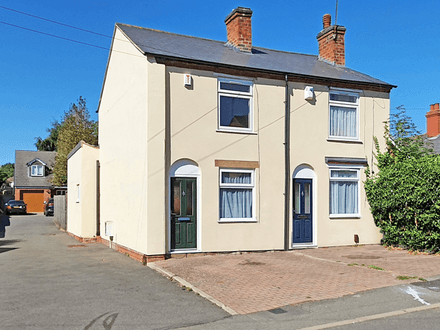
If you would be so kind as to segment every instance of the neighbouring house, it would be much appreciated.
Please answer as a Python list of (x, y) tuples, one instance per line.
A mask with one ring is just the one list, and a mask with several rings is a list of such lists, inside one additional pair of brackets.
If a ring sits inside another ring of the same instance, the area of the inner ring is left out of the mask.
[(435, 153), (440, 154), (440, 110), (439, 103), (435, 103), (430, 105), (430, 111), (426, 112), (427, 124), (427, 134), (426, 132), (427, 141), (430, 143), (428, 147), (432, 148)]
[(388, 119), (390, 91), (394, 86), (345, 66), (345, 27), (331, 24), (330, 14), (323, 15), (323, 29), (317, 35), (318, 56), (286, 52), (257, 47), (252, 44), (252, 9), (237, 7), (226, 18), (227, 41), (215, 41), (116, 23), (99, 105), (99, 149), (81, 143), (71, 152), (68, 162), (69, 200), (68, 231), (79, 239), (100, 238), (104, 243), (148, 261), (179, 253), (273, 250), (313, 247), (379, 243), (382, 235), (373, 220), (363, 187), (366, 166), (373, 167), (374, 135), (384, 148), (383, 122)]
[(66, 187), (54, 187), (52, 183), (52, 172), (55, 161), (56, 151), (28, 151), (16, 150), (15, 155), (15, 171), (14, 176), (15, 200), (23, 200), (27, 205), (27, 212), (44, 212), (44, 202), (57, 193), (61, 194), (65, 193)]

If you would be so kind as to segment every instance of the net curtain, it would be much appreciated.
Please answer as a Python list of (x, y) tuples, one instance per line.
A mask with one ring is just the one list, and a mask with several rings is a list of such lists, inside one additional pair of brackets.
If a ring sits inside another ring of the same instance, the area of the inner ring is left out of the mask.
[[(220, 218), (252, 218), (252, 189), (248, 188), (221, 188), (220, 193)], [(251, 184), (251, 175), (242, 174), (242, 175), (233, 176), (223, 175), (222, 179), (222, 183), (237, 184)]]

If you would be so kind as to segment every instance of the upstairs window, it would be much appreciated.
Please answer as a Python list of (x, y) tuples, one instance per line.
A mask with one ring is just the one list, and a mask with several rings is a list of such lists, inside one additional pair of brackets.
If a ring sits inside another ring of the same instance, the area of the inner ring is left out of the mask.
[(44, 166), (42, 165), (32, 165), (31, 168), (31, 176), (44, 176)]
[(359, 140), (359, 97), (357, 93), (337, 91), (330, 91), (330, 96), (329, 105), (330, 109), (329, 118), (329, 137), (334, 139), (349, 140)]
[(252, 132), (252, 121), (253, 120), (252, 107), (253, 84), (249, 81), (234, 80), (226, 79), (218, 79), (218, 114), (219, 130), (231, 131)]

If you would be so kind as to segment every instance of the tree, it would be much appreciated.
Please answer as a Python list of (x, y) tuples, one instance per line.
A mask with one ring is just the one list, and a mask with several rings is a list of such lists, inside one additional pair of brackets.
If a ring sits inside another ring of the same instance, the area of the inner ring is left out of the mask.
[(14, 175), (14, 164), (10, 163), (9, 163), (2, 165), (0, 168), (0, 185), (6, 181), (6, 180)]
[(55, 160), (53, 183), (58, 186), (66, 185), (67, 181), (67, 156), (72, 150), (81, 140), (92, 145), (97, 145), (98, 139), (97, 123), (90, 119), (90, 116), (86, 104), (86, 100), (80, 96), (76, 103), (71, 104), (70, 108), (64, 115), (58, 135), (57, 150), (57, 154)]
[(53, 123), (52, 121), (52, 127), (46, 130), (49, 134), (49, 136), (45, 139), (40, 138), (42, 137), (37, 137), (35, 138), (36, 142), (35, 145), (39, 151), (57, 151), (57, 146), (59, 133), (62, 126), (56, 119)]
[(391, 117), (390, 122), (385, 125), (385, 137), (387, 149), (383, 152), (380, 151), (377, 139), (375, 139), (377, 165), (380, 173), (374, 174), (367, 169), (367, 179), (365, 183), (365, 188), (367, 197), (375, 223), (384, 234), (383, 243), (387, 245), (402, 246), (412, 249), (419, 250), (440, 251), (440, 156), (433, 154), (426, 144), (426, 140), (416, 129), (410, 118), (406, 115), (404, 109), (400, 107), (401, 112)]

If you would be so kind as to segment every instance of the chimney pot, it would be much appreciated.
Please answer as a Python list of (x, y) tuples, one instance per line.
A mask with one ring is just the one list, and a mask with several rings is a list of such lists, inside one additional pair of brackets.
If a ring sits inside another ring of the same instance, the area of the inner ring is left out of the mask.
[(439, 110), (439, 103), (435, 103), (434, 106), (434, 110)]
[(329, 14), (325, 14), (323, 17), (323, 29), (325, 29), (331, 26), (331, 15)]

